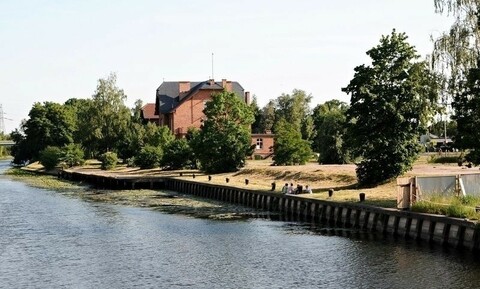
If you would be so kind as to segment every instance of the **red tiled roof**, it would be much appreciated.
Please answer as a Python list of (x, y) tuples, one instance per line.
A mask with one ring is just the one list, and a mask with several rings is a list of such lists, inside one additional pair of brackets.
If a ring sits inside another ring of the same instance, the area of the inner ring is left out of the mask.
[(142, 107), (142, 113), (143, 119), (158, 119), (159, 117), (159, 115), (155, 115), (155, 103), (148, 103)]

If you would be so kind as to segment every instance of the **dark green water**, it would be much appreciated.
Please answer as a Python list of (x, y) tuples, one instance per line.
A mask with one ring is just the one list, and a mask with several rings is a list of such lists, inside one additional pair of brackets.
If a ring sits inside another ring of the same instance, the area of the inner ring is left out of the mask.
[[(167, 214), (151, 210), (87, 202), (52, 191), (33, 188), (0, 176), (0, 288), (480, 288), (480, 264), (473, 260), (469, 253), (447, 252), (441, 249), (350, 232), (342, 232), (350, 237), (333, 235), (324, 230), (311, 230), (310, 225), (261, 219), (237, 221), (214, 221)], [(6, 168), (7, 163), (0, 163), (0, 172)]]

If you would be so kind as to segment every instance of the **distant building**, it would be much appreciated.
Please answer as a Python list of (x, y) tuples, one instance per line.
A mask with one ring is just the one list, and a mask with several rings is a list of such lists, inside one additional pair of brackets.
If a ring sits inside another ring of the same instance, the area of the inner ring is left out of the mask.
[(253, 156), (260, 156), (261, 158), (265, 158), (269, 157), (273, 154), (273, 150), (274, 140), (275, 135), (270, 132), (272, 131), (268, 131), (262, 134), (253, 134), (251, 135), (252, 141), (252, 145), (255, 145), (255, 150), (254, 148)]
[(151, 122), (157, 124), (159, 124), (159, 116), (155, 114), (155, 103), (148, 103), (142, 107), (141, 110), (141, 118), (146, 122)]
[(443, 149), (451, 150), (453, 145), (453, 142), (451, 138), (447, 137), (438, 136), (433, 134), (428, 134), (420, 136), (420, 143), (425, 147), (427, 151), (436, 151), (439, 149)]
[[(142, 117), (146, 120), (158, 123), (160, 125), (167, 126), (177, 138), (184, 137), (190, 127), (200, 128), (205, 118), (203, 111), (207, 102), (211, 100), (212, 94), (224, 91), (233, 92), (247, 104), (250, 104), (250, 93), (244, 91), (243, 87), (237, 82), (224, 79), (219, 83), (211, 79), (206, 81), (198, 81), (194, 82), (188, 81), (171, 81), (163, 82), (158, 88), (156, 92), (156, 102), (154, 105), (154, 114), (156, 118), (151, 117), (151, 112), (152, 104), (147, 104), (142, 111)], [(253, 155), (258, 155), (263, 158), (272, 156), (274, 136), (270, 131), (263, 134), (252, 134), (252, 145), (256, 145)]]
[(163, 82), (158, 88), (156, 93), (155, 114), (159, 117), (158, 121), (159, 125), (163, 125), (168, 127), (176, 137), (183, 137), (187, 132), (190, 127), (200, 128), (205, 118), (203, 111), (207, 102), (211, 100), (211, 95), (225, 90), (228, 92), (235, 92), (245, 103), (250, 104), (250, 96), (249, 92), (245, 92), (242, 86), (237, 82), (228, 81), (224, 79), (220, 82), (216, 82), (212, 79), (200, 82), (180, 81), (175, 81)]

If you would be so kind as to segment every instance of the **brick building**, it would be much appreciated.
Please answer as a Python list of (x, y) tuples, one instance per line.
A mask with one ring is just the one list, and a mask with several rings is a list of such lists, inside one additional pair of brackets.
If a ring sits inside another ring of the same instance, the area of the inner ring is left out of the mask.
[(159, 116), (158, 124), (168, 126), (176, 137), (183, 137), (187, 132), (188, 128), (193, 127), (200, 128), (205, 117), (203, 111), (207, 102), (211, 100), (211, 95), (225, 90), (229, 92), (234, 92), (248, 104), (250, 103), (250, 97), (249, 92), (245, 92), (242, 86), (237, 82), (228, 81), (224, 79), (220, 82), (215, 82), (212, 78), (211, 80), (200, 82), (181, 81), (169, 82), (163, 82), (157, 90), (156, 95), (155, 114)]
[[(224, 91), (233, 92), (246, 103), (250, 105), (250, 93), (244, 91), (243, 87), (237, 82), (231, 81), (224, 79), (220, 82), (215, 82), (212, 78), (211, 80), (198, 82), (182, 81), (173, 81), (163, 82), (158, 88), (156, 92), (156, 100), (154, 113), (158, 118), (157, 123), (168, 127), (177, 138), (184, 137), (190, 127), (200, 128), (205, 117), (203, 111), (207, 102), (211, 100), (211, 94)], [(274, 134), (269, 133), (264, 134), (252, 134), (252, 145), (256, 145), (254, 155), (259, 155), (263, 157), (270, 156), (272, 152)]]
[(155, 103), (148, 103), (142, 107), (141, 110), (141, 118), (146, 122), (150, 122), (154, 123), (159, 124), (159, 116), (155, 114)]
[(257, 155), (262, 158), (266, 158), (271, 156), (273, 152), (274, 138), (274, 134), (273, 134), (269, 131), (266, 132), (262, 134), (252, 134), (251, 136), (252, 140), (251, 144), (256, 146), (255, 147), (253, 155), (255, 156)]

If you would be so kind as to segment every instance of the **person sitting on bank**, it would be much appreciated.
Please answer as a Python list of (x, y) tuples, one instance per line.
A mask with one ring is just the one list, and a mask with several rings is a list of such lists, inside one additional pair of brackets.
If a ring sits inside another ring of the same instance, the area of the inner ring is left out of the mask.
[(288, 186), (288, 190), (287, 194), (294, 194), (293, 182), (292, 184), (291, 182), (289, 188)]
[(311, 188), (310, 189), (309, 185), (306, 185), (305, 190), (304, 192), (308, 194), (312, 194), (313, 192)]
[(294, 193), (295, 194), (301, 194), (303, 191), (303, 186), (299, 184), (298, 184), (296, 189)]
[(282, 192), (283, 194), (287, 194), (289, 189), (288, 183), (287, 182), (283, 188), (282, 187)]

